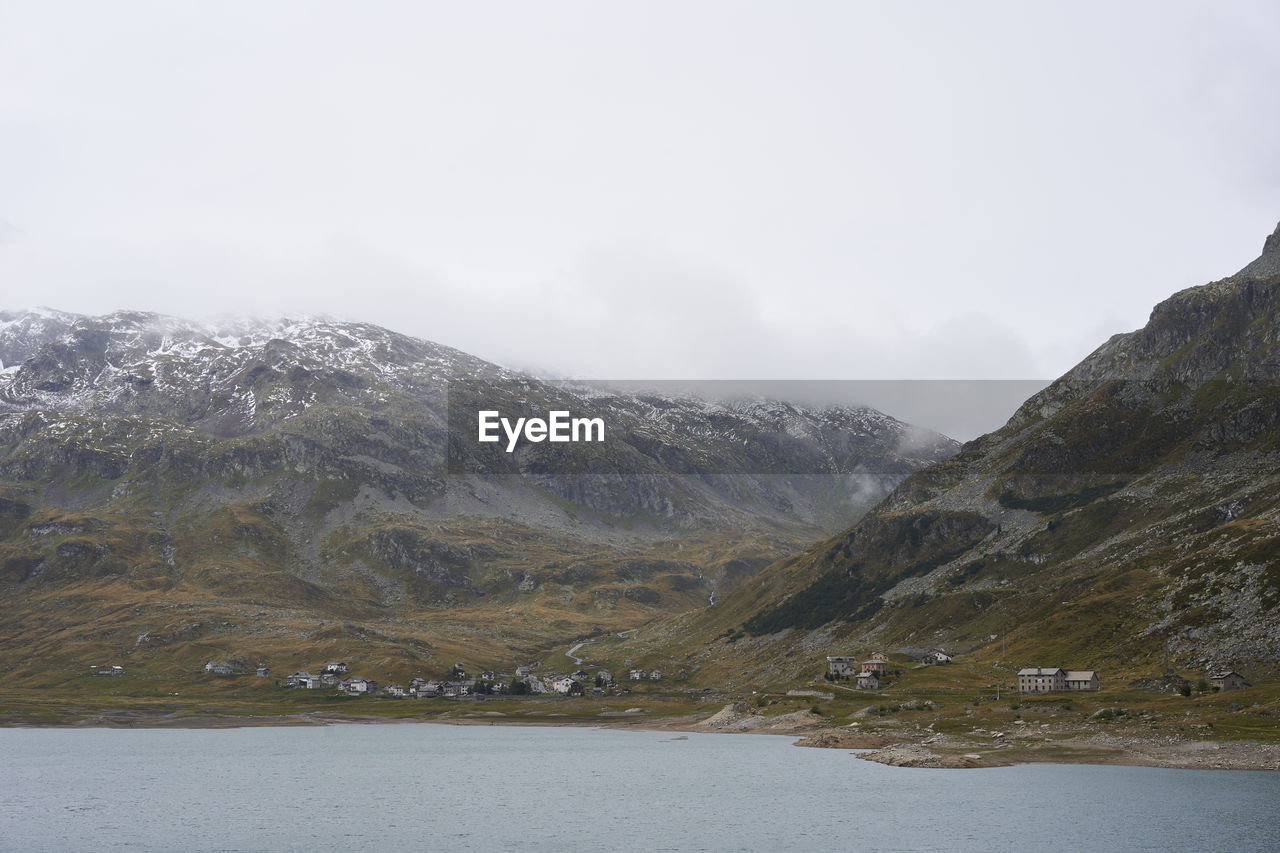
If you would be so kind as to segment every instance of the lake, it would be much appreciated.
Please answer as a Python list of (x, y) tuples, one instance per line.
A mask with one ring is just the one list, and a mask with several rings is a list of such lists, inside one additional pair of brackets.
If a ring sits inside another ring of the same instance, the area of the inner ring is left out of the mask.
[(903, 769), (857, 760), (847, 751), (792, 747), (793, 738), (752, 735), (676, 734), (592, 729), (415, 724), (220, 729), (0, 729), (5, 768), (0, 786), (0, 850), (376, 850), (389, 849), (729, 851), (847, 849), (894, 850), (998, 849), (1280, 850), (1280, 773), (1054, 765), (968, 770)]

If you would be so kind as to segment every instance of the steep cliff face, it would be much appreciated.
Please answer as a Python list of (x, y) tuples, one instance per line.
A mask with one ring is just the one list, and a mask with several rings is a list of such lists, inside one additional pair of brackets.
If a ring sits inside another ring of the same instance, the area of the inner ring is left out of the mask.
[[(1177, 293), (1156, 306), (1146, 327), (1111, 339), (1070, 372), (1024, 404), (1002, 429), (966, 444), (954, 457), (911, 475), (855, 526), (805, 555), (761, 574), (724, 606), (742, 617), (741, 630), (759, 637), (791, 626), (884, 645), (980, 647), (1007, 633), (1010, 656), (1021, 659), (1140, 669), (1168, 652), (1184, 663), (1218, 666), (1280, 661), (1280, 233), (1278, 228), (1260, 258), (1233, 277)], [(761, 601), (758, 589), (771, 588), (782, 601)]]

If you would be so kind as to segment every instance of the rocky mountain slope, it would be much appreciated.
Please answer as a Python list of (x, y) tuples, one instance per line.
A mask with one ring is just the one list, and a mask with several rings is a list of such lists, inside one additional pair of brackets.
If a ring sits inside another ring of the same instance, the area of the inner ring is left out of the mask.
[[(630, 627), (656, 615), (704, 606), (776, 558), (845, 525), (912, 471), (955, 452), (955, 443), (866, 408), (813, 409), (765, 400), (711, 401), (549, 383), (501, 368), (460, 352), (373, 326), (321, 320), (203, 324), (132, 311), (94, 317), (41, 310), (0, 314), (0, 595), (3, 599), (3, 655), (27, 678), (99, 658), (130, 657), (138, 665), (185, 667), (198, 658), (232, 655), (284, 664), (332, 655), (398, 661), (463, 655), (486, 663), (511, 659), (592, 631)], [(607, 441), (580, 445), (523, 442), (514, 452), (475, 440), (478, 409), (539, 416), (556, 409), (606, 422)]]
[(1156, 674), (1168, 666), (1274, 673), (1280, 654), (1280, 227), (1266, 242), (1263, 255), (1235, 276), (1178, 293), (1156, 306), (1145, 328), (1111, 338), (1073, 370), (1025, 403), (1001, 429), (968, 443), (955, 456), (906, 478), (885, 500), (848, 530), (762, 572), (715, 608), (654, 627), (649, 640), (710, 678), (723, 678), (729, 667), (763, 682), (820, 674), (820, 654), (865, 652), (873, 648), (922, 649), (935, 644), (1013, 665), (1055, 665), (1103, 670), (1111, 678)]

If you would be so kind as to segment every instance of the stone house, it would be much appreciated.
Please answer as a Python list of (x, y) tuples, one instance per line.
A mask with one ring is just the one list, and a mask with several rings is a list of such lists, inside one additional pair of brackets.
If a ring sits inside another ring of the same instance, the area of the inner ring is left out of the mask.
[(642, 669), (632, 669), (629, 673), (629, 677), (631, 680), (640, 681), (646, 679), (648, 675), (647, 671)]
[(1066, 690), (1066, 672), (1059, 667), (1050, 668), (1036, 667), (1019, 669), (1018, 676), (1018, 682), (1019, 692), (1023, 694), (1058, 692)]
[(1226, 671), (1212, 674), (1209, 679), (1212, 686), (1217, 688), (1221, 691), (1243, 689), (1251, 686), (1242, 675), (1234, 671)]
[(858, 670), (854, 658), (850, 656), (827, 656), (826, 659), (828, 663), (828, 674), (835, 677), (852, 677), (856, 676)]
[(856, 675), (856, 685), (857, 689), (869, 689), (874, 690), (879, 688), (879, 676), (875, 671), (869, 670), (864, 670)]
[(319, 676), (314, 676), (305, 671), (300, 671), (286, 677), (285, 682), (286, 686), (290, 687), (303, 688), (307, 687), (312, 679), (319, 679)]
[(662, 670), (654, 670), (650, 671), (649, 675), (649, 679), (653, 681), (658, 681), (662, 679)]
[(1057, 667), (1052, 668), (1032, 667), (1018, 670), (1018, 688), (1020, 693), (1027, 694), (1072, 691), (1097, 691), (1100, 687), (1100, 681), (1096, 672), (1091, 670), (1075, 671), (1067, 671)]
[(1100, 681), (1095, 671), (1088, 670), (1086, 671), (1067, 671), (1065, 677), (1066, 689), (1070, 691), (1097, 691), (1100, 687)]
[(371, 691), (370, 682), (363, 678), (356, 676), (343, 680), (339, 685), (339, 689), (344, 693), (351, 695), (365, 695)]
[(952, 655), (939, 648), (932, 648), (925, 653), (921, 660), (926, 665), (940, 665), (952, 663), (953, 659)]

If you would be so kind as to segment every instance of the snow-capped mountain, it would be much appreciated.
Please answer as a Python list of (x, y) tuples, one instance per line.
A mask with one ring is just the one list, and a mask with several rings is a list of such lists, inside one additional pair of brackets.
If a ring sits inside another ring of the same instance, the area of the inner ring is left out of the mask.
[[(703, 606), (768, 563), (852, 521), (912, 471), (955, 452), (956, 444), (864, 407), (813, 408), (769, 400), (714, 401), (652, 393), (635, 394), (543, 381), (439, 345), (373, 326), (322, 319), (201, 323), (133, 311), (92, 317), (44, 309), (0, 314), (0, 592), (14, 615), (87, 584), (105, 601), (162, 598), (166, 608), (256, 608), (310, 618), (435, 620), (427, 612), (506, 608), (524, 645), (579, 630), (585, 619), (625, 627), (648, 614)], [(513, 448), (478, 442), (475, 419), (481, 409), (526, 416), (563, 410), (607, 424), (607, 441), (579, 445), (527, 441)], [(143, 604), (117, 639), (163, 632)]]

